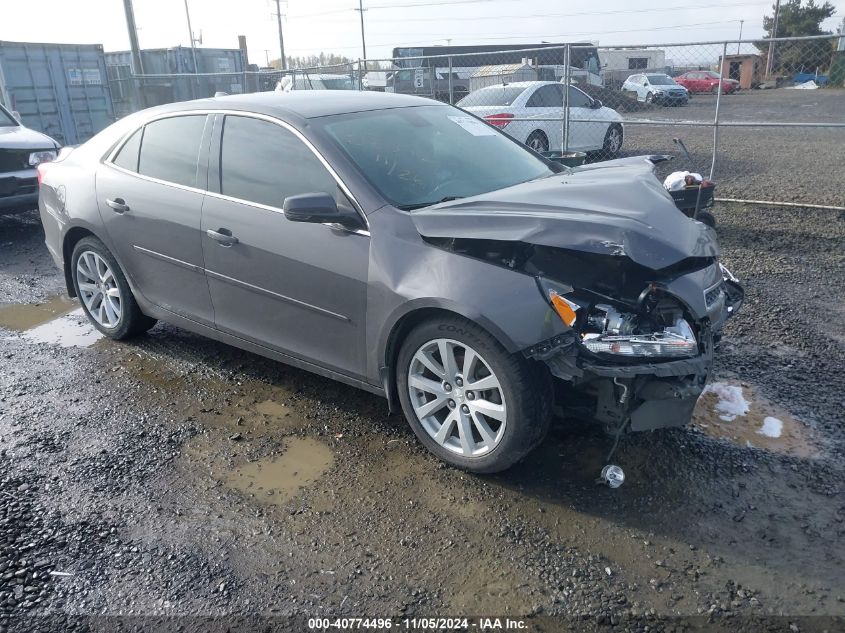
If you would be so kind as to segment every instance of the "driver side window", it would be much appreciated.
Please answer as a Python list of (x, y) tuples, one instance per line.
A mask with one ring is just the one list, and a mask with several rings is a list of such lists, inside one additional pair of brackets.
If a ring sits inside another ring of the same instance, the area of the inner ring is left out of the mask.
[(222, 194), (242, 200), (281, 209), (285, 198), (294, 195), (309, 193), (325, 193), (339, 198), (339, 189), (337, 183), (322, 163), (306, 145), (290, 131), (271, 122), (243, 116), (226, 116), (224, 123), (220, 159), (220, 185)]

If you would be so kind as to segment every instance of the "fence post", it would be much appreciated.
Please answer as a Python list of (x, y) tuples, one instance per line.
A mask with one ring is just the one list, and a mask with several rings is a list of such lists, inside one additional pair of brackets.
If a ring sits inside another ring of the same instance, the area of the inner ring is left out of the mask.
[[(569, 98), (569, 90), (571, 79), (571, 56), (570, 45), (566, 44), (564, 51), (564, 65), (565, 63), (564, 74), (563, 105), (564, 112), (562, 125), (563, 143), (562, 151), (568, 151), (569, 145), (569, 125), (570, 121)], [(549, 147), (550, 151), (553, 148)]]
[(720, 60), (719, 81), (717, 95), (714, 120), (713, 143), (711, 165), (709, 177), (712, 180), (714, 176), (717, 157), (719, 133), (720, 104), (722, 92), (722, 84), (726, 60), (727, 42), (724, 42)]
[(363, 92), (363, 80), (362, 61), (360, 57), (358, 60), (358, 90)]
[(452, 58), (450, 55), (448, 58), (448, 80), (449, 100), (449, 104), (453, 106), (453, 89), (452, 66)]

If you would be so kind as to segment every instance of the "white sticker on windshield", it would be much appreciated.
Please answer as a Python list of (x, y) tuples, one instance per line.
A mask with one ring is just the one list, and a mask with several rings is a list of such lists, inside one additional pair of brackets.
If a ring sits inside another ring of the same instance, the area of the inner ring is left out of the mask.
[(475, 136), (491, 136), (496, 134), (496, 130), (487, 124), (479, 120), (469, 116), (448, 116), (449, 119), (470, 133)]

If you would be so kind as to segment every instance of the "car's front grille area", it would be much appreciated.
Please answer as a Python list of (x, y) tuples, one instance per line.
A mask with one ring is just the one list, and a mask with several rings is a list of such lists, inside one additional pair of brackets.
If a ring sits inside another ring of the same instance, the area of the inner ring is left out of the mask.
[(704, 295), (706, 308), (709, 309), (719, 301), (723, 296), (725, 292), (725, 286), (724, 281), (722, 281), (705, 291)]
[(31, 168), (28, 162), (31, 153), (38, 150), (26, 149), (6, 149), (0, 148), (0, 173), (18, 171)]
[(38, 189), (37, 178), (21, 178), (11, 177), (5, 178), (0, 175), (0, 198), (12, 196), (17, 196), (37, 193)]

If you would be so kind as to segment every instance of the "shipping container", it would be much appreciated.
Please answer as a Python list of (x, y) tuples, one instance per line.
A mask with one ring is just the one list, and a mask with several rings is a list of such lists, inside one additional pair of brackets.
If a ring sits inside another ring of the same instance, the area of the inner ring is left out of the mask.
[(24, 126), (43, 132), (65, 145), (81, 143), (106, 127), (115, 120), (102, 45), (84, 45), (10, 42), (0, 41), (0, 100), (8, 109), (19, 111)]
[[(130, 51), (110, 52), (105, 54), (109, 82), (117, 117), (151, 106), (213, 96), (217, 91), (232, 94), (244, 92), (244, 78), (245, 64), (241, 49), (197, 48), (194, 52), (190, 47), (178, 46), (179, 47), (141, 50), (141, 60), (144, 75), (175, 75), (179, 76), (133, 78), (131, 72), (131, 55)], [(196, 57), (196, 67), (194, 63), (194, 53)]]

